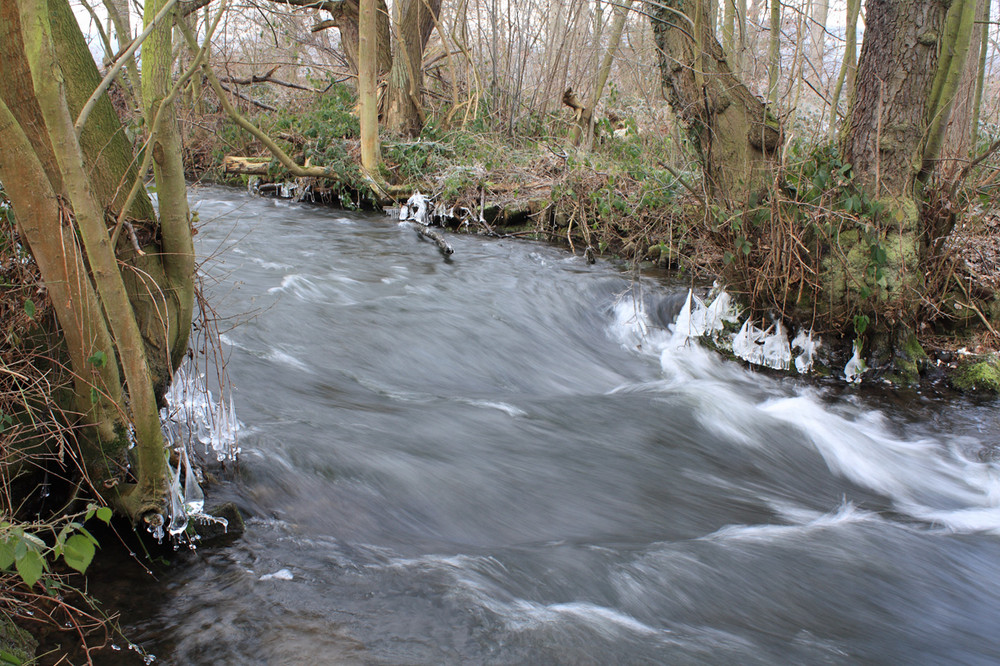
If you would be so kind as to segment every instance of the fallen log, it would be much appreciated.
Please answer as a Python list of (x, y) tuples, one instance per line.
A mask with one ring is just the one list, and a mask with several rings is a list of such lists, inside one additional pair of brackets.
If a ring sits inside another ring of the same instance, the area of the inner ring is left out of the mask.
[(271, 159), (270, 157), (251, 157), (225, 156), (223, 162), (224, 172), (251, 175), (267, 175)]

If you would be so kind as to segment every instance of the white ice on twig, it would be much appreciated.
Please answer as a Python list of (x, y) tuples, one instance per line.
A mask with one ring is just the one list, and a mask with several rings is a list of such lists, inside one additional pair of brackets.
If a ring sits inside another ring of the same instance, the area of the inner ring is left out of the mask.
[(844, 368), (844, 376), (846, 380), (851, 383), (861, 383), (861, 376), (867, 369), (865, 362), (860, 356), (860, 350), (856, 342), (853, 345), (853, 355)]

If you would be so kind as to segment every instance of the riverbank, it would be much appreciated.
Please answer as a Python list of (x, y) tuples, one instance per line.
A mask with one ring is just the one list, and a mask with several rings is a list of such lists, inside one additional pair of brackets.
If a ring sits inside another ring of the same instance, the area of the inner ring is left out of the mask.
[[(873, 245), (872, 257), (858, 264), (853, 252), (809, 238), (836, 220), (833, 234), (866, 235), (873, 206), (853, 194), (848, 180), (828, 177), (834, 167), (846, 174), (829, 150), (800, 137), (788, 144), (784, 183), (762, 199), (731, 212), (711, 202), (695, 164), (688, 158), (678, 131), (656, 109), (639, 107), (615, 110), (618, 127), (605, 122), (593, 150), (581, 153), (568, 141), (569, 123), (550, 117), (533, 132), (515, 137), (486, 130), (486, 126), (444, 129), (431, 122), (416, 140), (383, 137), (383, 189), (373, 188), (357, 167), (359, 150), (350, 94), (344, 89), (297, 113), (257, 114), (256, 121), (302, 164), (329, 166), (336, 175), (333, 179), (291, 178), (258, 142), (219, 114), (187, 119), (190, 176), (247, 187), (252, 191), (353, 208), (372, 208), (401, 203), (415, 191), (427, 197), (442, 214), (438, 222), (456, 231), (558, 242), (577, 255), (613, 257), (639, 267), (656, 267), (704, 280), (720, 280), (764, 329), (777, 317), (788, 327), (805, 325), (834, 343), (838, 355), (849, 359), (869, 320), (873, 331), (880, 316), (892, 318), (893, 306), (879, 305), (878, 284), (884, 284), (876, 257), (887, 255), (888, 241)], [(920, 324), (912, 329), (922, 351), (907, 355), (905, 339), (870, 340), (872, 376), (905, 384), (915, 384), (929, 363), (956, 369), (970, 358), (987, 360), (997, 348), (1000, 302), (996, 296), (1000, 266), (1000, 234), (995, 233), (999, 213), (986, 198), (957, 212), (955, 233), (929, 264), (937, 271), (909, 297), (920, 303)], [(826, 287), (818, 277), (831, 260), (844, 262), (845, 282), (857, 281), (854, 306), (827, 311), (822, 306)], [(984, 382), (955, 381), (957, 386), (984, 386)], [(807, 137), (801, 126), (794, 129), (798, 136)]]

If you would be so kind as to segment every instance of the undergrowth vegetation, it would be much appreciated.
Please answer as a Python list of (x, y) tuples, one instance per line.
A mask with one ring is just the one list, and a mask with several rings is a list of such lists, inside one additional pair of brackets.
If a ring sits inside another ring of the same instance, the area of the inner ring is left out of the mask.
[[(81, 581), (69, 574), (86, 572), (100, 545), (85, 525), (94, 521), (108, 525), (113, 511), (81, 499), (98, 495), (89, 491), (74, 430), (67, 425), (75, 420), (59, 400), (69, 392), (72, 378), (58, 360), (61, 356), (59, 341), (46, 336), (38, 322), (53, 316), (51, 303), (33, 261), (16, 232), (13, 213), (0, 187), (0, 347), (0, 550), (0, 625), (13, 619), (37, 632), (47, 629), (69, 629), (79, 636), (81, 645), (94, 647), (108, 641), (114, 625), (77, 586)], [(1, 663), (20, 663), (15, 652), (0, 650)]]
[[(514, 128), (492, 116), (486, 103), (460, 127), (446, 127), (443, 113), (430, 113), (421, 135), (412, 139), (382, 136), (382, 176), (404, 199), (408, 191), (420, 191), (448, 207), (463, 209), (479, 231), (565, 242), (574, 252), (614, 256), (709, 276), (720, 276), (754, 313), (803, 321), (818, 331), (853, 331), (858, 341), (879, 320), (892, 320), (912, 298), (919, 302), (922, 335), (951, 335), (1000, 315), (991, 290), (982, 289), (968, 266), (969, 252), (953, 243), (955, 229), (972, 234), (975, 223), (994, 216), (997, 168), (990, 159), (970, 170), (961, 187), (948, 191), (931, 182), (924, 189), (926, 205), (922, 222), (928, 229), (918, 260), (927, 268), (922, 280), (895, 274), (889, 267), (900, 264), (888, 207), (854, 183), (852, 165), (843, 162), (836, 147), (815, 129), (823, 120), (802, 113), (792, 118), (779, 176), (769, 189), (728, 207), (712, 201), (683, 132), (644, 116), (644, 106), (625, 104), (597, 121), (597, 142), (592, 151), (579, 151), (570, 146), (571, 117), (565, 113), (525, 114)], [(256, 121), (302, 164), (330, 166), (340, 179), (311, 185), (318, 198), (349, 207), (378, 205), (358, 169), (358, 128), (353, 92), (335, 83), (328, 92), (290, 111), (256, 114)], [(220, 171), (223, 154), (266, 155), (262, 147), (224, 118), (219, 120), (212, 164), (203, 170), (210, 178), (235, 180)], [(984, 127), (978, 141), (983, 152), (993, 143), (996, 128)], [(286, 178), (273, 160), (267, 177), (276, 181)]]

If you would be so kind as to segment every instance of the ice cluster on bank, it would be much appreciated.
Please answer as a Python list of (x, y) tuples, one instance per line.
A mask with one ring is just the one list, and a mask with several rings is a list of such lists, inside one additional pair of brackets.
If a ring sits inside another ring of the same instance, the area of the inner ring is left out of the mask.
[[(397, 219), (401, 222), (411, 222), (426, 226), (447, 226), (451, 223), (459, 222), (465, 226), (469, 225), (470, 220), (475, 219), (473, 212), (464, 207), (450, 207), (435, 201), (416, 190), (408, 200), (397, 208), (392, 207), (384, 209), (386, 214)], [(481, 212), (477, 220), (482, 223)]]
[(775, 321), (766, 328), (757, 327), (755, 320), (745, 319), (736, 334), (726, 334), (726, 323), (739, 324), (739, 313), (728, 293), (719, 289), (709, 303), (689, 290), (685, 302), (665, 335), (655, 335), (641, 302), (631, 303), (631, 311), (618, 313), (618, 327), (630, 321), (633, 331), (631, 337), (637, 337), (636, 346), (642, 346), (642, 342), (663, 349), (681, 347), (698, 338), (709, 337), (719, 346), (732, 351), (734, 355), (754, 365), (780, 370), (789, 370), (793, 365), (798, 373), (805, 374), (812, 369), (820, 342), (810, 330), (802, 330), (790, 341), (786, 329), (780, 321)]

